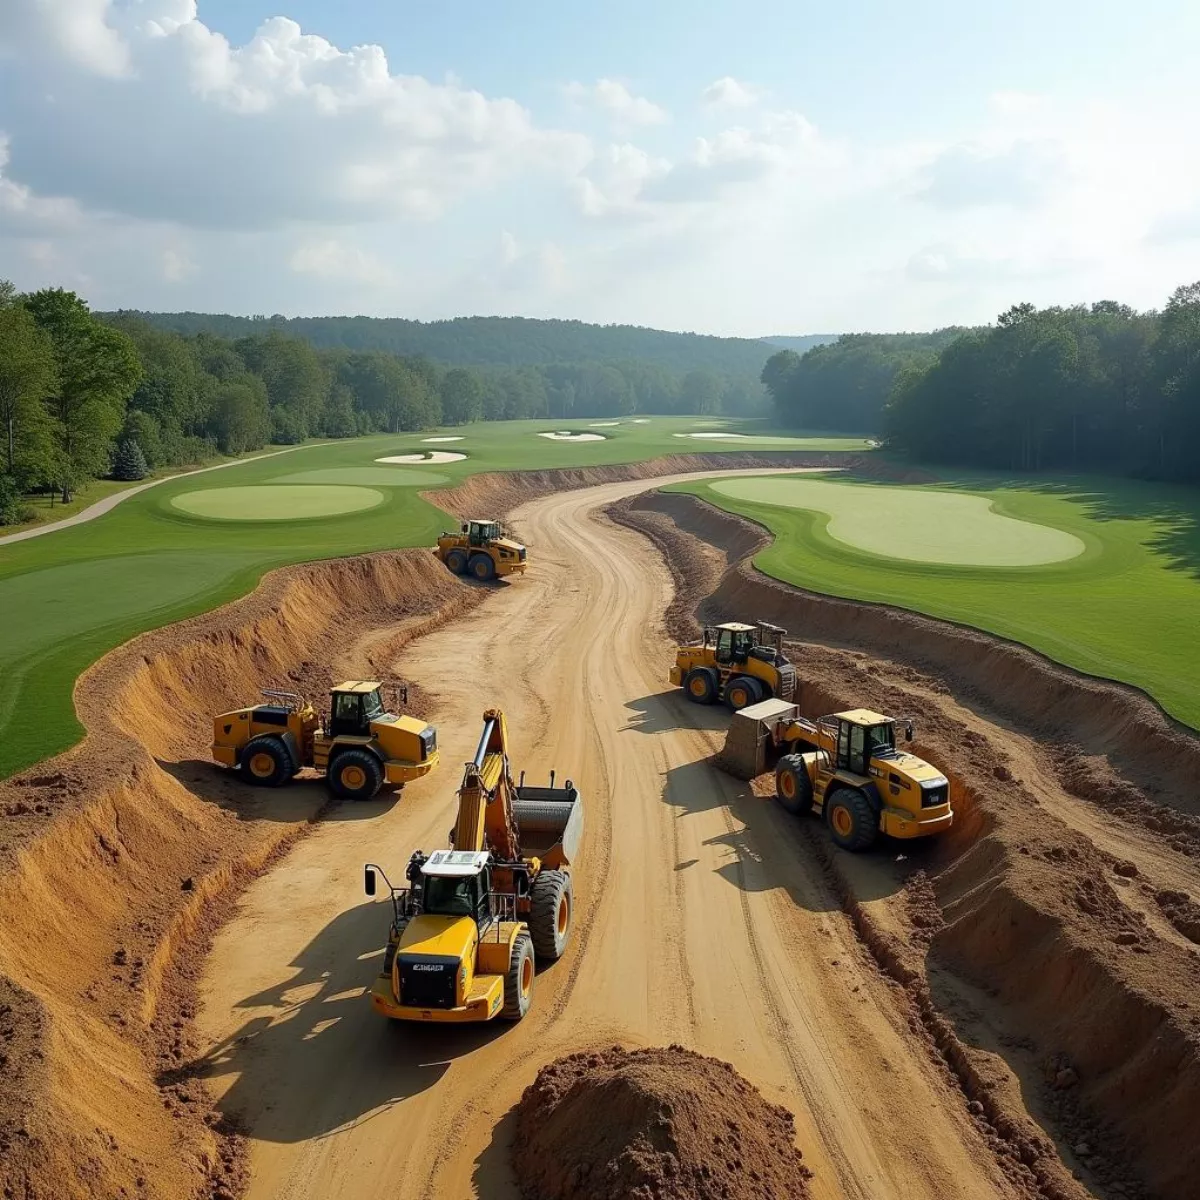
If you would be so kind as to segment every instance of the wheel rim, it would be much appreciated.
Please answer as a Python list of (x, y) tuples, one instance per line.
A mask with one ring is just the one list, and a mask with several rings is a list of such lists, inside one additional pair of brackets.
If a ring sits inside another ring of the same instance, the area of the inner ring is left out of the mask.
[(834, 829), (840, 836), (849, 836), (853, 830), (853, 819), (848, 810), (842, 806), (834, 807), (831, 820)]
[(353, 790), (363, 787), (366, 782), (366, 773), (362, 768), (356, 765), (348, 765), (341, 771), (341, 781), (344, 787)]
[(253, 755), (250, 761), (250, 769), (253, 775), (258, 778), (269, 778), (275, 772), (275, 760), (271, 755), (265, 752), (258, 752)]
[(782, 774), (780, 781), (780, 791), (785, 798), (790, 800), (795, 798), (797, 790), (795, 779), (790, 772)]
[(531, 956), (526, 956), (522, 962), (521, 975), (521, 987), (522, 995), (526, 996), (529, 994), (532, 984), (534, 972), (534, 966)]
[(705, 681), (699, 677), (695, 677), (691, 682), (689, 686), (690, 691), (693, 696), (700, 697), (704, 696), (706, 691)]
[(748, 701), (748, 697), (745, 691), (740, 688), (735, 688), (731, 694), (731, 700), (734, 707), (739, 708), (745, 707)]
[(559, 903), (556, 923), (557, 931), (560, 936), (566, 932), (569, 922), (569, 901), (565, 893), (561, 898)]

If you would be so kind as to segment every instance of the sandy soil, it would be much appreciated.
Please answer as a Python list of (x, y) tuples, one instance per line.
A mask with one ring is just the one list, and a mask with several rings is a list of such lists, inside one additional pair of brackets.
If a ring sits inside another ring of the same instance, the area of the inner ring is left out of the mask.
[[(363, 999), (386, 933), (386, 908), (360, 898), (361, 864), (374, 859), (399, 873), (412, 848), (442, 846), (452, 819), (456, 781), (452, 769), (412, 787), (405, 802), (373, 820), (324, 824), (247, 893), (238, 915), (217, 938), (203, 978), (200, 1034), (211, 1049), (201, 1065), (222, 1111), (249, 1132), (252, 1197), (318, 1197), (339, 1189), (404, 1196), (514, 1196), (507, 1165), (508, 1113), (542, 1064), (561, 1053), (597, 1045), (679, 1042), (733, 1063), (767, 1098), (792, 1108), (818, 1197), (991, 1197), (1015, 1194), (966, 1111), (966, 1100), (907, 1029), (907, 1014), (866, 953), (831, 884), (784, 836), (782, 815), (705, 761), (721, 743), (726, 714), (696, 711), (663, 690), (671, 646), (662, 626), (672, 584), (650, 542), (599, 517), (603, 506), (646, 485), (634, 481), (555, 496), (520, 507), (509, 519), (537, 555), (538, 569), (455, 623), (415, 643), (396, 665), (432, 695), (447, 764), (470, 756), (484, 706), (499, 704), (509, 715), (517, 766), (537, 778), (554, 768), (578, 781), (588, 804), (587, 846), (578, 881), (578, 931), (570, 953), (537, 981), (534, 1011), (520, 1026), (451, 1030), (386, 1026)], [(920, 1112), (921, 1137), (894, 1114)]]

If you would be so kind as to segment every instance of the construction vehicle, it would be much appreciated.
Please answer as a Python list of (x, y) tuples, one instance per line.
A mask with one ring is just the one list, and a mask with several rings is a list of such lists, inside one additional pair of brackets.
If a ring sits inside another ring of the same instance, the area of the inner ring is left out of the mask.
[(525, 571), (527, 554), (525, 546), (508, 537), (498, 520), (473, 520), (463, 522), (459, 531), (444, 533), (439, 537), (434, 553), (454, 574), (468, 574), (483, 582)]
[[(298, 693), (273, 689), (263, 690), (268, 703), (227, 712), (214, 717), (212, 755), (217, 762), (238, 770), (243, 779), (254, 785), (277, 787), (289, 782), (304, 766), (325, 774), (330, 788), (339, 798), (371, 800), (385, 784), (399, 786), (428, 774), (439, 762), (435, 727), (408, 715), (395, 715), (385, 709), (380, 681), (346, 681), (330, 689), (330, 718), (324, 728), (314, 707)], [(407, 689), (392, 684), (399, 705), (407, 702)]]
[(369, 863), (365, 869), (365, 893), (375, 895), (377, 873), (391, 892), (393, 916), (382, 967), (370, 993), (373, 1009), (392, 1019), (432, 1022), (486, 1021), (498, 1016), (514, 1022), (525, 1016), (531, 1006), (535, 965), (555, 962), (566, 949), (573, 925), (574, 901), (570, 868), (577, 855), (583, 828), (583, 801), (571, 781), (556, 789), (552, 771), (548, 788), (513, 781), (507, 750), (507, 727), (502, 711), (489, 709), (475, 756), (465, 767), (451, 849), (411, 855), (406, 871), (408, 888), (394, 888), (381, 868)]
[(734, 712), (771, 698), (793, 701), (796, 691), (796, 671), (783, 652), (784, 628), (761, 621), (754, 625), (730, 622), (705, 629), (702, 646), (681, 647), (677, 651), (676, 662), (669, 672), (670, 683), (682, 687), (689, 698), (696, 703), (711, 704), (723, 699)]
[[(897, 747), (897, 719), (865, 709), (845, 711), (811, 721), (801, 717), (796, 706), (767, 701), (736, 713), (720, 762), (728, 770), (745, 778), (753, 778), (774, 764), (777, 801), (791, 814), (822, 814), (835, 844), (849, 851), (863, 851), (873, 845), (880, 834), (906, 839), (936, 835), (949, 830), (953, 821), (948, 779), (928, 762)], [(912, 723), (904, 722), (906, 740), (913, 739)]]

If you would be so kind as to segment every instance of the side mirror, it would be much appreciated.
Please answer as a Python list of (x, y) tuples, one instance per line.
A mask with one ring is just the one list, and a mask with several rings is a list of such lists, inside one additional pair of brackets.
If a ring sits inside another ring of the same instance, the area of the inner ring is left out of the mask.
[(469, 532), (468, 525), (464, 522), (461, 526), (460, 532), (465, 534)]
[(913, 724), (910, 722), (906, 724), (905, 730), (906, 740), (908, 741), (912, 741), (914, 737), (914, 731)]
[(367, 866), (364, 871), (364, 889), (367, 896), (372, 897), (376, 895), (376, 874), (373, 868)]

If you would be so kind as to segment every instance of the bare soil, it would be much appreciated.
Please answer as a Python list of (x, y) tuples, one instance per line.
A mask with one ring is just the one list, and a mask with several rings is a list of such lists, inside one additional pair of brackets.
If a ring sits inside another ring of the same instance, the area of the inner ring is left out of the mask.
[(627, 1051), (622, 1048), (573, 1054), (543, 1067), (517, 1107), (512, 1167), (528, 1200), (776, 1200), (805, 1200), (809, 1173), (796, 1146), (794, 1117), (786, 1108), (770, 1103), (728, 1064), (678, 1046)]

